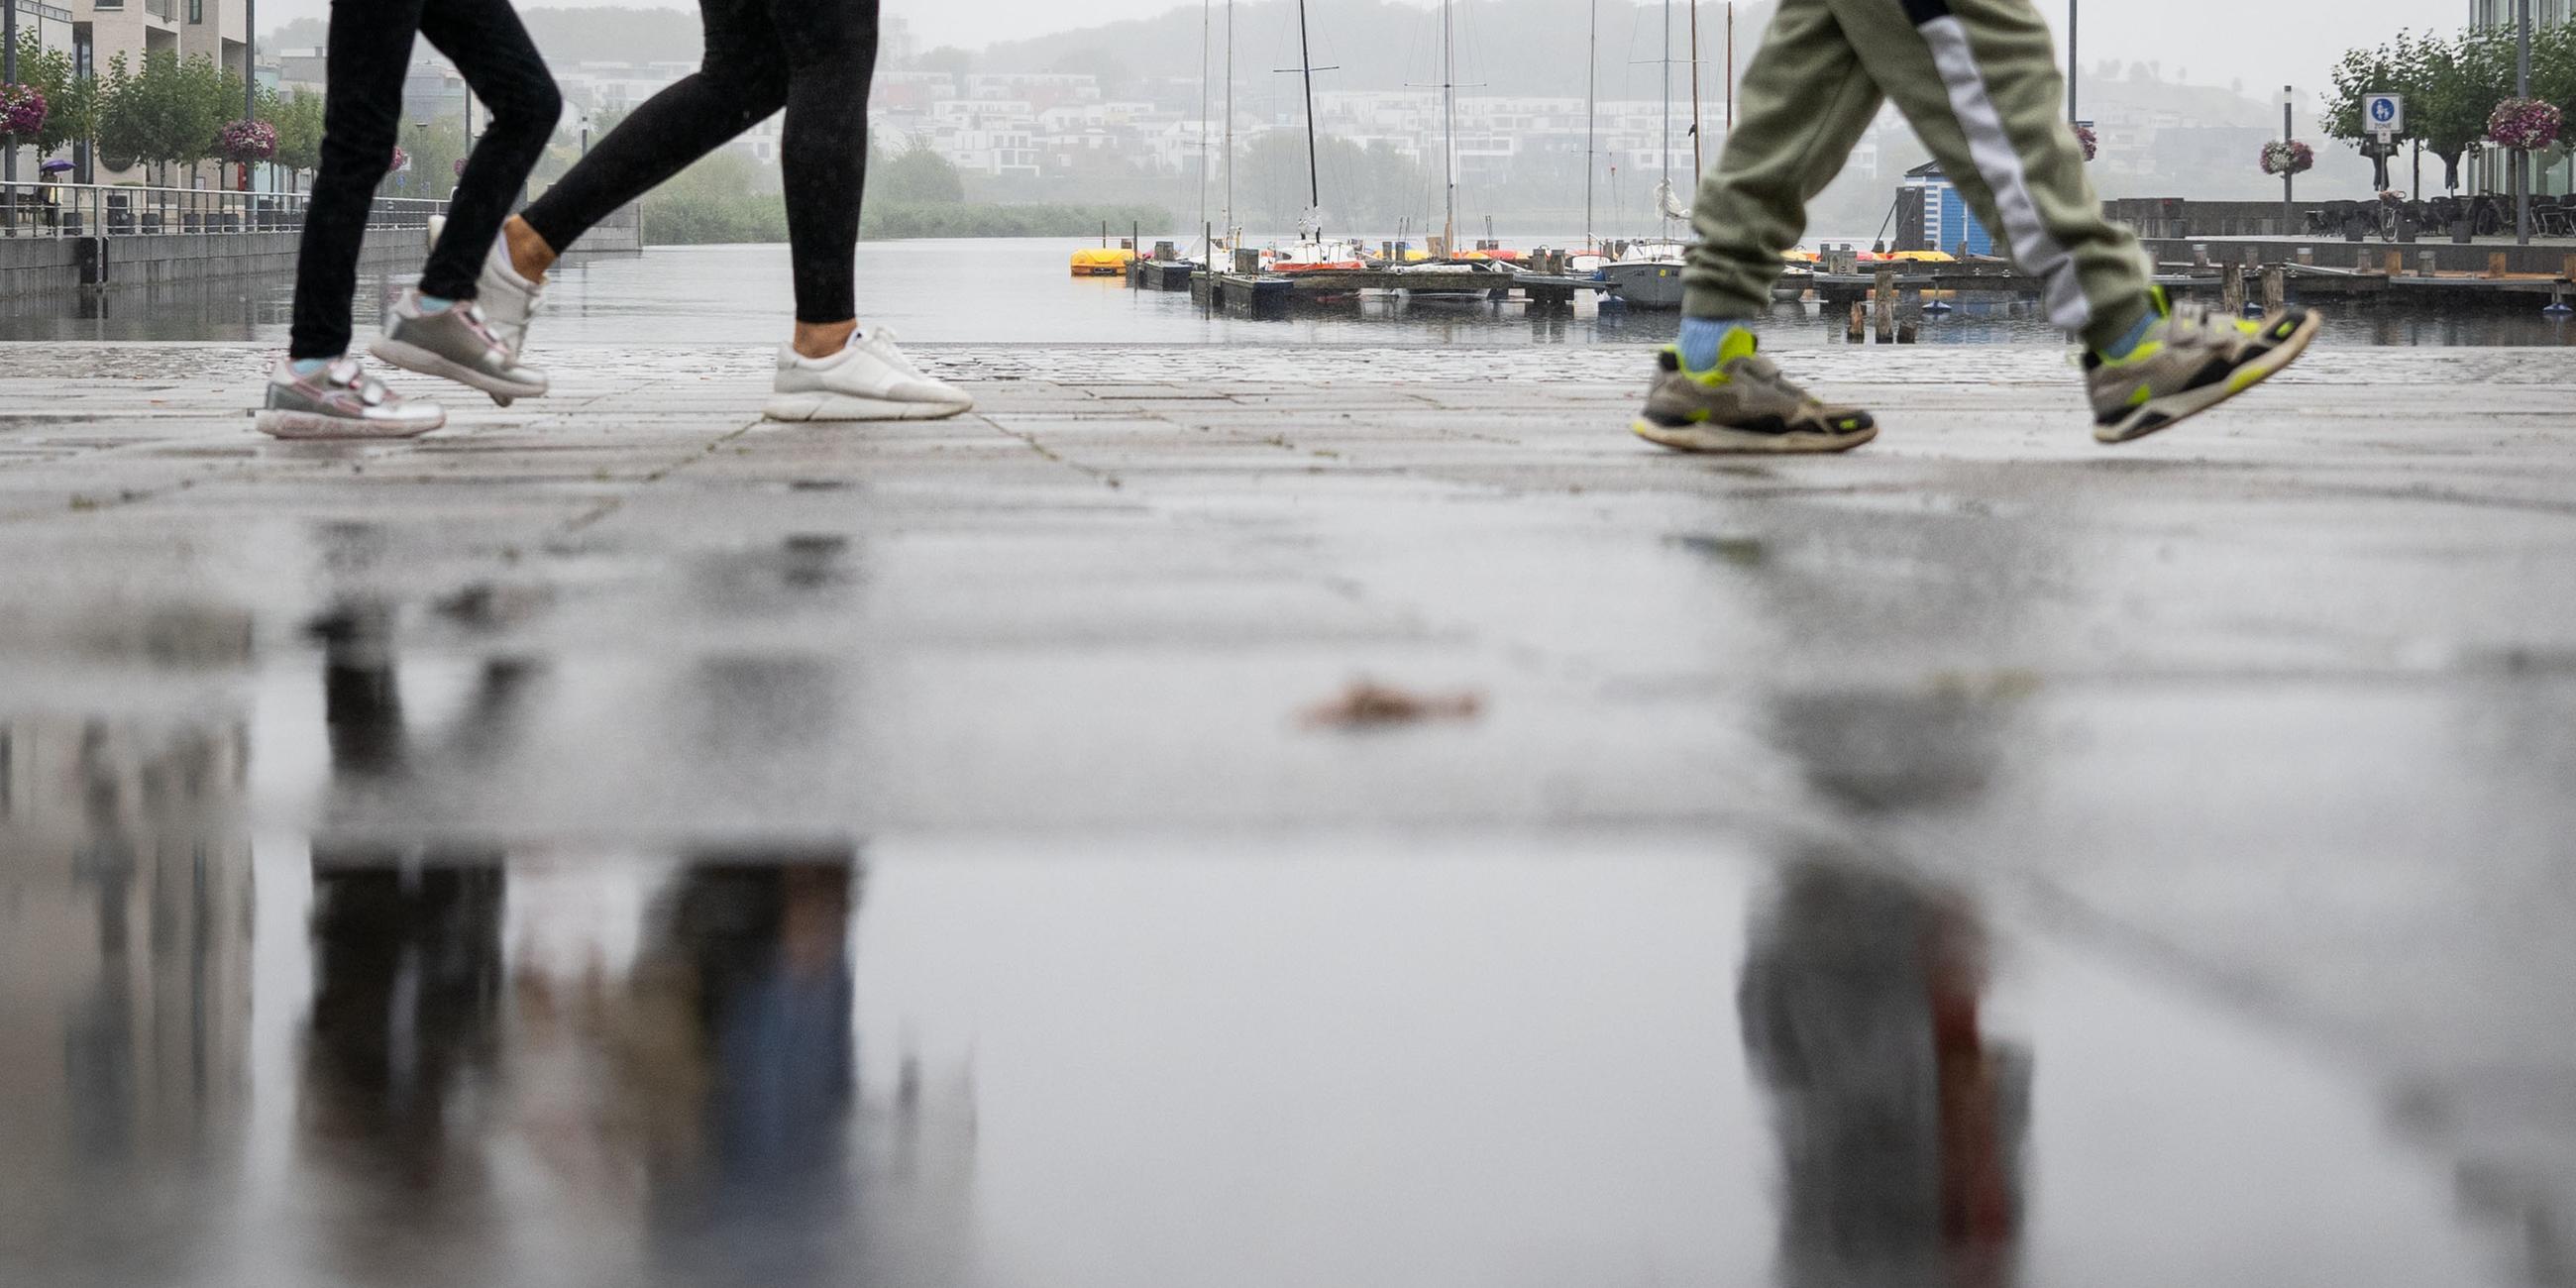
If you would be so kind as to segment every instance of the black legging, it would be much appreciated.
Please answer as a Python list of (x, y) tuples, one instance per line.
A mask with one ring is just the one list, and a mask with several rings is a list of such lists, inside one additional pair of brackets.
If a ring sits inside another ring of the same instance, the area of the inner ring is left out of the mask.
[(611, 212), (634, 200), (771, 114), (785, 108), (781, 155), (798, 321), (836, 324), (856, 317), (853, 276), (867, 137), (865, 112), (877, 47), (878, 0), (700, 0), (705, 36), (701, 68), (640, 105), (566, 175), (522, 213), (531, 228), (558, 253)]
[(328, 36), (324, 140), (300, 243), (289, 356), (299, 359), (335, 357), (348, 348), (356, 267), (375, 190), (389, 168), (402, 117), (402, 91), (416, 32), (452, 59), (491, 115), (454, 190), (445, 227), (418, 284), (423, 294), (452, 299), (473, 299), (480, 267), (522, 185), (558, 124), (563, 106), (555, 83), (508, 0), (334, 0)]

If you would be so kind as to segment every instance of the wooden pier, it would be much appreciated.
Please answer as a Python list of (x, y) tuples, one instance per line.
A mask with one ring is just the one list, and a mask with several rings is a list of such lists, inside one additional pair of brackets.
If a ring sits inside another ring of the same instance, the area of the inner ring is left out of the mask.
[[(2313, 262), (2312, 252), (2290, 262), (2198, 262), (2160, 264), (2152, 279), (2171, 296), (2203, 299), (2231, 311), (2252, 302), (2269, 306), (2294, 298), (2391, 298), (2448, 304), (2541, 302), (2553, 312), (2576, 309), (2576, 254), (2570, 254), (2558, 274), (2509, 271), (2505, 255), (2492, 255), (2486, 273), (2442, 268), (2434, 256), (2390, 248), (2358, 248), (2349, 267)], [(1180, 261), (1138, 260), (1127, 278), (1136, 289), (1187, 290), (1201, 306), (1249, 315), (1298, 303), (1324, 303), (1376, 292), (1505, 300), (1517, 293), (1535, 308), (1570, 308), (1586, 292), (1615, 303), (1601, 279), (1500, 265), (1309, 270), (1301, 272), (1214, 272)], [(1849, 259), (1812, 269), (1792, 267), (1774, 289), (1775, 298), (1787, 301), (1813, 299), (1830, 311), (1850, 308), (1858, 334), (1864, 312), (1877, 313), (1881, 335), (1903, 339), (1898, 317), (1915, 318), (1953, 298), (1993, 297), (2040, 298), (2045, 285), (2000, 259), (1879, 262), (1840, 272)]]

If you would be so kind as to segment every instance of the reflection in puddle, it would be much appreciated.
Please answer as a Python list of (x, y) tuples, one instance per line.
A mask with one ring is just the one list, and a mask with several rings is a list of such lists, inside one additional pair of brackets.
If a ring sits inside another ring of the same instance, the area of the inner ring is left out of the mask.
[(2030, 1112), (2027, 1053), (1990, 1041), (1979, 1021), (1987, 973), (1982, 929), (1967, 901), (1841, 861), (1806, 859), (1788, 865), (1752, 927), (1739, 994), (1746, 1052), (1769, 1098), (1782, 1163), (1781, 1282), (1788, 1285), (2004, 1283), (2022, 1206), (2020, 1145)]
[[(2488, 1277), (2484, 1250), (2457, 1222), (2440, 1167), (2389, 1142), (2372, 1091), (2240, 1020), (2034, 936), (1976, 897), (1830, 852), (1729, 849), (1726, 838), (1534, 834), (1166, 838), (647, 839), (479, 834), (467, 807), (440, 828), (389, 827), (380, 797), (489, 773), (566, 676), (504, 656), (475, 662), (433, 699), (405, 693), (391, 610), (359, 602), (313, 622), (297, 679), (315, 744), (309, 827), (251, 841), (248, 719), (219, 708), (159, 722), (0, 716), (0, 1247), (10, 1281), (57, 1285), (550, 1283), (927, 1285), (1780, 1283), (1784, 1285), (2466, 1283)], [(1857, 816), (1938, 809), (1980, 791), (2008, 694), (1775, 703), (1782, 745)], [(847, 720), (824, 666), (757, 652), (693, 660), (703, 745), (801, 745)]]

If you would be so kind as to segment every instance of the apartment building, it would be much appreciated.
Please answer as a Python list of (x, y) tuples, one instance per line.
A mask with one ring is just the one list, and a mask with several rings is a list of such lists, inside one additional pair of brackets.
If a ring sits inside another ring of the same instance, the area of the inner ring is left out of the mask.
[(178, 36), (178, 51), (183, 58), (205, 57), (227, 70), (246, 76), (245, 0), (170, 0)]
[[(2470, 21), (2473, 26), (2484, 28), (2510, 25), (2517, 20), (2519, 0), (2470, 0)], [(2576, 0), (2529, 0), (2533, 23), (2543, 25), (2565, 22), (2576, 15)]]
[[(70, 53), (74, 47), (74, 14), (70, 9), (40, 0), (0, 0), (0, 4), (15, 4), (18, 31), (23, 39), (32, 37), (43, 49)], [(14, 168), (8, 172), (22, 179), (32, 178), (39, 160), (31, 143), (7, 150), (14, 156)]]

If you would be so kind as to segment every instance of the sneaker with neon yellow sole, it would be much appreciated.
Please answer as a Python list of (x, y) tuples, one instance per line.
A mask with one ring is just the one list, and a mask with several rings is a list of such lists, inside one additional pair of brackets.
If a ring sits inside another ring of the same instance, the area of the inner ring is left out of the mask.
[(2321, 318), (2309, 310), (2289, 305), (2258, 320), (2232, 318), (2190, 305), (2173, 306), (2159, 287), (2152, 295), (2158, 317), (2135, 350), (2116, 360), (2088, 350), (2082, 361), (2096, 418), (2095, 439), (2106, 444), (2126, 442), (2157, 432), (2247, 390), (2289, 365), (2304, 351), (2321, 327)]
[(1642, 412), (1631, 426), (1637, 436), (1674, 450), (1718, 454), (1831, 453), (1845, 451), (1872, 440), (1878, 431), (1869, 412), (1823, 403), (1788, 381), (1768, 359), (1757, 353), (1753, 333), (1740, 327), (1726, 337), (1715, 364), (1707, 371), (1688, 371), (1676, 347), (1666, 346), (1658, 352), (1658, 370)]

